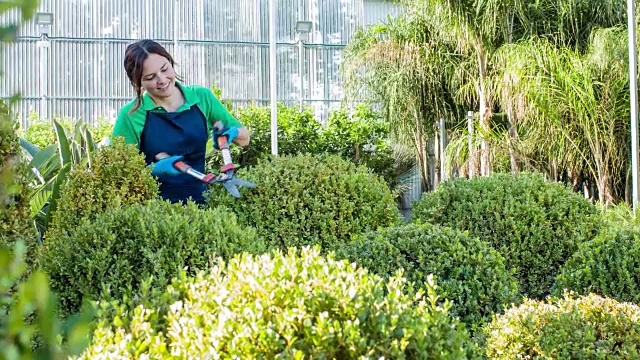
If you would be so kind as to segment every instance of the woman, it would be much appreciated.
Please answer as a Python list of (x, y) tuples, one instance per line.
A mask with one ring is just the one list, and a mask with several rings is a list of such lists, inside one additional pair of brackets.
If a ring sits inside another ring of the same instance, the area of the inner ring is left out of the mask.
[[(161, 196), (173, 202), (183, 202), (189, 198), (199, 203), (204, 203), (205, 184), (190, 175), (181, 173), (172, 166), (175, 161), (182, 160), (200, 172), (205, 172), (205, 161), (206, 145), (210, 132), (216, 147), (219, 135), (226, 135), (229, 143), (234, 143), (243, 147), (248, 145), (250, 137), (247, 129), (226, 110), (209, 88), (196, 85), (189, 86), (181, 84), (174, 68), (174, 60), (164, 47), (151, 40), (140, 40), (128, 46), (125, 53), (124, 66), (128, 77), (137, 94), (136, 98), (123, 107), (120, 111), (114, 127), (113, 136), (123, 136), (127, 143), (135, 144), (144, 155), (148, 165), (153, 167), (152, 174), (159, 178)], [(223, 131), (212, 131), (212, 124), (219, 119), (224, 125)], [(155, 162), (155, 156), (163, 151), (173, 156)]]

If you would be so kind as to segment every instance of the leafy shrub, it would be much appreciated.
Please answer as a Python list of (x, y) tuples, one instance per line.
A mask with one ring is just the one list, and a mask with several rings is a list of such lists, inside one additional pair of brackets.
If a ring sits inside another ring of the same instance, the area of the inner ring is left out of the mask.
[(497, 316), (486, 330), (487, 336), (487, 358), (492, 359), (532, 359), (536, 358), (553, 359), (630, 359), (640, 357), (640, 307), (629, 303), (622, 303), (593, 294), (576, 298), (572, 293), (560, 298), (553, 297), (544, 302), (527, 299), (521, 306), (510, 309), (503, 315)]
[(336, 257), (345, 258), (375, 273), (386, 277), (394, 273), (400, 268), (404, 269), (406, 276), (418, 286), (425, 283), (428, 276), (432, 273), (438, 278), (445, 298), (452, 301), (452, 314), (458, 316), (475, 331), (486, 320), (490, 320), (492, 315), (519, 299), (517, 282), (505, 268), (502, 256), (484, 242), (455, 229), (443, 228), (427, 224), (423, 225), (409, 224), (405, 226), (384, 229), (377, 232), (368, 233), (356, 238), (353, 242), (336, 250)]
[(340, 108), (331, 112), (326, 126), (322, 127), (320, 134), (320, 141), (318, 147), (318, 152), (325, 152), (343, 157), (352, 161), (357, 164), (366, 166), (384, 178), (392, 189), (397, 184), (398, 180), (392, 148), (389, 143), (389, 124), (383, 121), (379, 113), (372, 110), (369, 106), (359, 105), (352, 112), (345, 108)]
[(504, 256), (507, 268), (514, 268), (522, 291), (530, 297), (541, 298), (548, 294), (556, 275), (564, 263), (577, 249), (579, 244), (594, 237), (598, 229), (598, 210), (594, 205), (562, 184), (548, 181), (540, 174), (524, 173), (518, 175), (496, 174), (486, 177), (479, 177), (469, 180), (460, 178), (442, 183), (435, 191), (423, 195), (422, 199), (415, 203), (413, 211), (414, 221), (424, 221), (469, 231), (470, 235), (488, 242)]
[(220, 204), (227, 206), (235, 212), (242, 223), (256, 227), (263, 238), (273, 247), (282, 249), (286, 247), (318, 244), (327, 250), (348, 240), (352, 235), (400, 223), (401, 217), (392, 193), (382, 179), (364, 167), (356, 165), (349, 161), (336, 156), (303, 154), (295, 156), (281, 156), (264, 160), (254, 167), (239, 170), (238, 177), (254, 182), (258, 186), (253, 189), (242, 189), (242, 196), (238, 199), (232, 197), (222, 188), (218, 191), (210, 191), (206, 200), (213, 206)]
[(318, 247), (259, 256), (239, 255), (226, 263), (221, 262), (209, 273), (199, 272), (193, 279), (182, 276), (162, 294), (144, 290), (139, 300), (103, 305), (92, 345), (82, 356), (86, 359), (135, 355), (158, 359), (169, 354), (182, 358), (220, 358), (353, 359), (370, 358), (409, 359), (466, 359), (473, 354), (467, 343), (467, 335), (447, 313), (447, 306), (437, 307), (436, 287), (431, 278), (427, 283), (427, 299), (407, 285), (402, 277), (392, 277), (386, 281), (344, 261), (336, 261), (332, 256), (322, 257)]
[[(27, 255), (27, 248), (23, 241), (18, 240), (10, 246), (0, 246), (0, 359), (62, 359), (67, 356), (79, 354), (88, 343), (90, 312), (79, 313), (77, 318), (63, 322), (56, 317), (57, 303), (55, 294), (50, 291), (47, 274), (39, 270), (28, 273), (28, 265), (25, 259)], [(60, 343), (59, 335), (65, 339), (64, 345)]]
[(245, 251), (262, 253), (265, 249), (254, 231), (239, 226), (234, 215), (223, 209), (202, 209), (190, 201), (187, 205), (174, 204), (158, 199), (145, 203), (109, 209), (98, 215), (94, 220), (86, 219), (66, 236), (50, 238), (43, 251), (42, 268), (50, 274), (53, 288), (62, 295), (61, 304), (66, 313), (72, 313), (82, 305), (83, 300), (98, 300), (104, 287), (111, 297), (136, 294), (140, 280), (152, 275), (154, 286), (163, 287), (187, 265), (190, 274), (199, 269), (207, 269), (212, 256), (219, 256), (226, 259), (239, 252)]
[[(7, 103), (0, 101), (0, 175), (2, 179), (0, 186), (0, 245), (9, 245), (18, 240), (23, 240), (31, 250), (35, 244), (36, 234), (30, 220), (29, 190), (27, 181), (28, 175), (28, 168), (22, 157), (18, 138), (16, 134), (18, 124), (14, 115)], [(28, 258), (29, 262), (31, 258), (29, 254)]]
[(83, 166), (76, 166), (68, 173), (68, 180), (62, 188), (56, 210), (53, 215), (51, 224), (48, 228), (45, 238), (52, 237), (60, 237), (67, 231), (79, 223), (84, 216), (92, 217), (107, 209), (129, 204), (142, 203), (159, 196), (159, 184), (151, 174), (151, 169), (147, 167), (143, 156), (134, 145), (126, 144), (123, 138), (118, 137), (108, 146), (96, 149), (88, 169)]
[(583, 243), (575, 254), (566, 262), (556, 280), (553, 290), (553, 294), (558, 295), (563, 293), (565, 289), (572, 290), (579, 294), (595, 293), (621, 301), (640, 303), (640, 273), (638, 269), (638, 262), (640, 258), (640, 229), (621, 228), (607, 230), (591, 241)]
[[(39, 117), (36, 113), (30, 113), (28, 117), (28, 126), (25, 128), (20, 128), (18, 132), (19, 135), (41, 149), (43, 149), (52, 144), (57, 144), (57, 138), (52, 120)], [(93, 122), (93, 126), (90, 124), (87, 126), (91, 133), (94, 141), (99, 142), (104, 136), (110, 136), (113, 130), (113, 125), (108, 119), (100, 117)], [(66, 118), (54, 117), (61, 125), (69, 131), (73, 133), (74, 126), (77, 120), (70, 118)]]
[[(296, 107), (289, 107), (279, 102), (278, 107), (278, 155), (293, 155), (301, 153), (315, 153), (319, 143), (319, 136), (320, 124), (314, 118), (310, 109), (300, 110)], [(235, 162), (244, 166), (256, 165), (260, 159), (268, 158), (271, 154), (271, 111), (269, 106), (251, 106), (236, 108), (235, 113), (238, 119), (251, 133), (251, 145), (243, 148), (232, 146), (232, 154)], [(222, 159), (220, 152), (214, 151), (210, 154), (207, 164), (208, 169), (215, 170), (220, 166)]]

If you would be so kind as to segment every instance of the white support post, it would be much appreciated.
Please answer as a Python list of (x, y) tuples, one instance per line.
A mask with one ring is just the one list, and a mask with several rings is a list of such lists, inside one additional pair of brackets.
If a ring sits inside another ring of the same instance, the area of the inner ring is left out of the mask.
[(277, 156), (278, 152), (278, 140), (277, 136), (278, 132), (277, 113), (277, 86), (276, 79), (277, 81), (276, 70), (277, 70), (276, 63), (277, 58), (276, 55), (276, 35), (277, 15), (276, 10), (277, 0), (269, 0), (270, 10), (270, 24), (269, 28), (270, 58), (270, 86), (271, 108), (271, 145), (272, 155)]
[(636, 42), (635, 9), (634, 0), (627, 0), (628, 34), (629, 63), (630, 89), (630, 109), (631, 121), (630, 125), (631, 135), (631, 147), (632, 167), (631, 171), (632, 181), (632, 205), (635, 217), (638, 204), (638, 144), (638, 114), (637, 83), (637, 63)]

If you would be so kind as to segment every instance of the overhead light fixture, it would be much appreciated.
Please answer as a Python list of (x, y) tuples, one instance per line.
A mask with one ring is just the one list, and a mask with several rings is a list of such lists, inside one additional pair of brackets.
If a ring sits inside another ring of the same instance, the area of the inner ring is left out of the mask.
[(50, 27), (53, 23), (54, 17), (53, 13), (49, 12), (38, 12), (36, 15), (36, 22), (39, 26), (40, 30), (40, 34), (41, 36), (48, 35), (49, 33)]
[(297, 33), (307, 33), (311, 32), (312, 26), (312, 22), (310, 21), (296, 21), (296, 23), (295, 28)]

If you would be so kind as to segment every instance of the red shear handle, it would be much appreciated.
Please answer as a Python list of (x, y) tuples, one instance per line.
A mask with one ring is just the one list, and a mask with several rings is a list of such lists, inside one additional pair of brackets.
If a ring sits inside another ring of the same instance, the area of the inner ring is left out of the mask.
[[(175, 168), (184, 173), (186, 173), (190, 168), (191, 170), (191, 166), (181, 161), (175, 161), (173, 165)], [(165, 152), (159, 152), (155, 157), (156, 161), (171, 157), (170, 156), (170, 155)]]
[[(226, 135), (222, 135), (217, 138), (218, 140), (218, 147), (219, 149), (223, 149), (228, 148), (227, 136)], [(213, 126), (216, 130), (217, 131), (221, 131), (225, 128), (224, 127), (221, 121), (219, 121), (219, 120), (215, 122)]]

